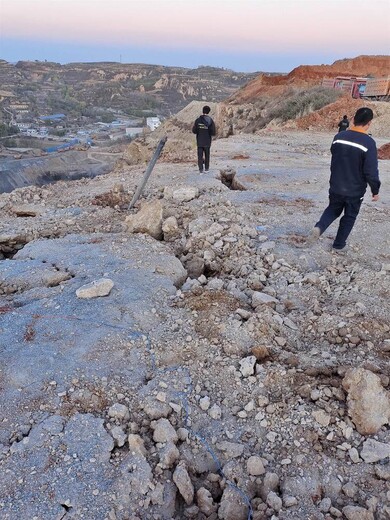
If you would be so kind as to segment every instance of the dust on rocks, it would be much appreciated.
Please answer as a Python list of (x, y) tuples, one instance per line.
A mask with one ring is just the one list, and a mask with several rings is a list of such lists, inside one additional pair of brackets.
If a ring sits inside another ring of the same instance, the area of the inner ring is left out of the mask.
[[(129, 201), (143, 173), (138, 166), (125, 166), (104, 177), (19, 189), (1, 196), (0, 270), (1, 400), (7, 403), (0, 427), (0, 517), (9, 520), (39, 518), (134, 519), (299, 519), (387, 519), (390, 513), (389, 346), (390, 337), (389, 312), (388, 195), (376, 206), (367, 201), (351, 238), (351, 251), (344, 257), (333, 256), (328, 247), (334, 232), (332, 228), (314, 247), (300, 247), (326, 201), (330, 135), (292, 132), (266, 132), (259, 136), (232, 137), (213, 144), (213, 171), (201, 177), (196, 174), (196, 165), (158, 164), (142, 200), (130, 214), (121, 201)], [(75, 292), (104, 279), (104, 297), (79, 297)], [(222, 182), (220, 172), (231, 169), (234, 155), (235, 179), (243, 189), (231, 189)], [(390, 168), (383, 162), (382, 179), (385, 185)]]

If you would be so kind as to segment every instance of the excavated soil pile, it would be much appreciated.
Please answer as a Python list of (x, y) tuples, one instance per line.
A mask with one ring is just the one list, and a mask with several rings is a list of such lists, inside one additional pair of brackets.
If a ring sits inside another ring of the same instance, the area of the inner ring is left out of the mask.
[(335, 102), (319, 110), (306, 115), (295, 121), (290, 121), (286, 124), (286, 128), (296, 128), (302, 130), (310, 130), (314, 129), (318, 131), (329, 131), (334, 130), (336, 133), (338, 123), (344, 114), (348, 115), (351, 125), (355, 113), (357, 109), (363, 106), (370, 107), (374, 113), (374, 117), (370, 129), (370, 133), (375, 137), (386, 137), (390, 136), (390, 107), (388, 103), (382, 102), (368, 102), (365, 100), (358, 100), (344, 96)]
[(378, 149), (378, 158), (382, 160), (389, 160), (390, 158), (390, 143), (387, 143), (383, 145)]
[(145, 137), (135, 140), (129, 145), (124, 154), (124, 158), (127, 165), (141, 164), (147, 162), (150, 158), (160, 139), (167, 135), (168, 139), (161, 155), (161, 161), (165, 162), (180, 163), (191, 162), (196, 156), (196, 139), (192, 131), (193, 122), (201, 115), (203, 106), (208, 105), (211, 109), (211, 114), (218, 128), (220, 116), (219, 111), (219, 106), (217, 103), (201, 101), (192, 101), (182, 110), (166, 121), (157, 129)]
[(237, 103), (243, 103), (252, 101), (259, 97), (264, 95), (275, 96), (282, 94), (286, 89), (292, 86), (299, 87), (306, 87), (315, 85), (319, 85), (324, 77), (333, 77), (347, 75), (367, 76), (369, 75), (379, 77), (387, 75), (390, 68), (390, 56), (361, 56), (351, 59), (338, 60), (331, 65), (309, 66), (302, 65), (294, 69), (287, 75), (273, 76), (269, 76), (262, 74), (257, 78), (253, 80), (228, 99), (228, 102)]
[(337, 124), (345, 113), (351, 120), (357, 108), (364, 105), (372, 107), (375, 114), (372, 130), (373, 135), (383, 137), (390, 136), (390, 113), (385, 102), (371, 103), (364, 100), (355, 100), (340, 91), (333, 91), (321, 87), (322, 79), (349, 75), (381, 77), (386, 76), (390, 67), (390, 56), (361, 56), (356, 58), (337, 61), (331, 65), (309, 66), (299, 66), (286, 75), (270, 76), (263, 74), (250, 82), (223, 103), (220, 108), (220, 136), (227, 136), (234, 132), (254, 133), (265, 128), (271, 129), (282, 126), (288, 128), (324, 131), (337, 130)]

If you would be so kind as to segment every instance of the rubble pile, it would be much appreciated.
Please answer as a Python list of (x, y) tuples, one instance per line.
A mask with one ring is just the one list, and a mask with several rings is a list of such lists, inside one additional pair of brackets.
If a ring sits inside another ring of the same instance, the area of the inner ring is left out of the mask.
[[(2, 387), (13, 415), (7, 415), (0, 429), (0, 517), (10, 520), (29, 518), (78, 518), (120, 520), (197, 519), (201, 520), (386, 519), (390, 514), (390, 395), (388, 298), (390, 265), (384, 251), (379, 259), (354, 251), (350, 257), (333, 255), (319, 244), (309, 249), (297, 247), (301, 220), (290, 225), (294, 212), (305, 224), (318, 210), (314, 202), (300, 205), (294, 201), (315, 187), (298, 176), (296, 191), (284, 206), (280, 186), (287, 179), (262, 176), (260, 194), (245, 175), (236, 174), (243, 190), (232, 190), (221, 179), (232, 167), (224, 163), (210, 176), (193, 176), (179, 165), (162, 165), (136, 211), (130, 213), (117, 205), (95, 205), (101, 194), (118, 194), (120, 201), (135, 189), (140, 170), (124, 178), (117, 171), (111, 176), (40, 188), (26, 188), (0, 197), (0, 211), (9, 218), (8, 227), (0, 237), (3, 250), (13, 247), (12, 256), (0, 264), (0, 330), (19, 326), (24, 334), (15, 336), (15, 345), (4, 345), (4, 355), (45, 356), (38, 384), (29, 367), (4, 365)], [(259, 144), (254, 136), (251, 150), (247, 140), (237, 142), (248, 162)], [(300, 166), (309, 152), (301, 153), (298, 140), (295, 149)], [(275, 155), (273, 136), (269, 138), (271, 156)], [(19, 320), (31, 309), (29, 321)], [(386, 217), (378, 211), (373, 218)]]

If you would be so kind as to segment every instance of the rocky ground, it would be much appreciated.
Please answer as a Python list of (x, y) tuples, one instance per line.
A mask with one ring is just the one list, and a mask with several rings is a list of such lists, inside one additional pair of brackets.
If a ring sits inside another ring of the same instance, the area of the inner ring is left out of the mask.
[(0, 518), (8, 520), (50, 520), (57, 519), (120, 520), (195, 519), (382, 520), (390, 518), (390, 442), (389, 209), (389, 161), (379, 163), (383, 187), (380, 201), (373, 204), (367, 194), (346, 255), (331, 253), (334, 226), (312, 247), (304, 240), (326, 204), (331, 134), (270, 131), (254, 136), (236, 136), (213, 143), (211, 172), (200, 177), (195, 163), (158, 163), (141, 203), (130, 213), (127, 207), (144, 168), (124, 165), (108, 176), (20, 189), (0, 196), (0, 351), (1, 422), (0, 427)]

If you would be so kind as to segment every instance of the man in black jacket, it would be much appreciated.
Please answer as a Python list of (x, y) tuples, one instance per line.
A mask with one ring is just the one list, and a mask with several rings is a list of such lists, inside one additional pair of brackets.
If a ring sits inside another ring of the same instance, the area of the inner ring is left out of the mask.
[(339, 252), (345, 248), (347, 239), (353, 227), (361, 206), (368, 184), (371, 190), (373, 201), (377, 201), (379, 197), (380, 182), (379, 177), (376, 143), (367, 133), (373, 118), (373, 111), (369, 108), (363, 107), (358, 109), (354, 117), (354, 125), (348, 130), (340, 132), (334, 137), (331, 149), (331, 170), (329, 196), (329, 204), (314, 228), (309, 239), (310, 242), (316, 240), (330, 225), (336, 219), (344, 212), (339, 224), (338, 232), (333, 243), (333, 250)]
[(344, 115), (342, 120), (338, 123), (338, 126), (339, 132), (343, 131), (348, 129), (349, 125), (349, 121), (347, 115)]
[(198, 158), (199, 173), (203, 173), (203, 163), (206, 172), (209, 170), (210, 152), (212, 137), (216, 135), (216, 128), (213, 119), (208, 115), (211, 110), (209, 106), (203, 106), (203, 114), (198, 118), (196, 120), (191, 131), (197, 136)]

